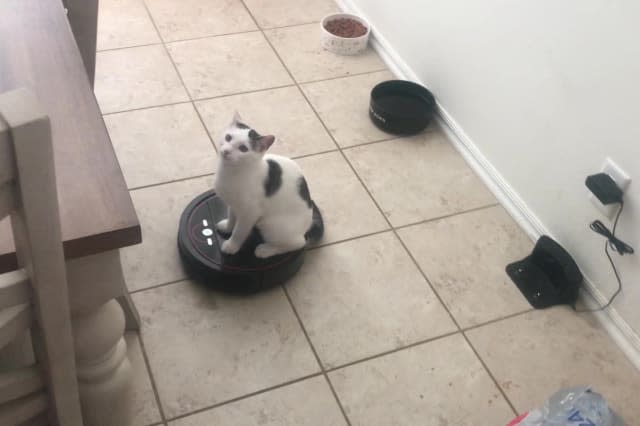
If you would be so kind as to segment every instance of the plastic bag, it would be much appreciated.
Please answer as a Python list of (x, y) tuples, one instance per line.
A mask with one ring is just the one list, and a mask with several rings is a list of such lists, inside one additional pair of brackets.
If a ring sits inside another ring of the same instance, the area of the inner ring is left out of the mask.
[(543, 408), (531, 411), (517, 426), (625, 426), (624, 422), (609, 408), (607, 403), (601, 395), (591, 391), (590, 387), (575, 387), (577, 388), (564, 389), (554, 394), (550, 399), (546, 401)]

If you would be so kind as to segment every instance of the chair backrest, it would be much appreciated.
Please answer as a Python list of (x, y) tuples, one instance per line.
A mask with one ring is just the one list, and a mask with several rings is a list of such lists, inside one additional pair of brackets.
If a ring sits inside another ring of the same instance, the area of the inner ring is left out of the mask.
[[(61, 236), (50, 125), (47, 115), (40, 109), (34, 95), (23, 89), (0, 94), (0, 219), (10, 215), (20, 270), (0, 276), (0, 424), (19, 424), (31, 419), (34, 415), (47, 409), (49, 422), (66, 426), (82, 425), (75, 361), (64, 257)], [(32, 337), (36, 366), (24, 361)]]

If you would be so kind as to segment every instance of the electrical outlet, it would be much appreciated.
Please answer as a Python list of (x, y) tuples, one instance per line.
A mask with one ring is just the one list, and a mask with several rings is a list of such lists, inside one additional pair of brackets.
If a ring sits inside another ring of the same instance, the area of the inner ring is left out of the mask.
[[(616, 183), (619, 188), (620, 188), (624, 194), (631, 182), (631, 179), (628, 174), (617, 165), (614, 161), (607, 157), (600, 171), (609, 175)], [(617, 204), (604, 205), (591, 193), (588, 194), (591, 201), (600, 212), (606, 217), (611, 220), (614, 218), (620, 206)]]

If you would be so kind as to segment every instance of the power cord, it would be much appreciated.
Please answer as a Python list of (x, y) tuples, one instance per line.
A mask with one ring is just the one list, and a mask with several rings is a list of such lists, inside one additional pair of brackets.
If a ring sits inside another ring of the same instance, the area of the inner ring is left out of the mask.
[(617, 224), (624, 207), (624, 202), (620, 200), (620, 207), (616, 216), (612, 231), (609, 230), (601, 221), (597, 220), (593, 221), (590, 225), (590, 229), (606, 238), (604, 249), (606, 255), (610, 263), (618, 284), (618, 287), (612, 296), (606, 304), (598, 308), (592, 309), (577, 309), (574, 305), (573, 309), (577, 312), (596, 312), (601, 311), (607, 308), (611, 305), (622, 289), (622, 282), (616, 267), (609, 253), (609, 248), (616, 252), (621, 256), (634, 253), (634, 249), (630, 246), (619, 239), (615, 235)]

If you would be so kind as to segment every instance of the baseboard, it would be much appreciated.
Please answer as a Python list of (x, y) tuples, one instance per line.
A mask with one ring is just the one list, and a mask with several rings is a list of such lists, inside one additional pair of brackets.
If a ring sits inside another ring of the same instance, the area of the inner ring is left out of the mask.
[[(457, 150), (490, 190), (509, 214), (534, 242), (542, 235), (553, 235), (481, 152), (445, 109), (439, 106), (437, 119), (439, 125)], [(635, 367), (640, 370), (640, 338), (614, 308), (610, 308), (605, 311), (593, 313), (597, 319)], [(589, 277), (585, 275), (584, 284), (583, 301), (588, 308), (594, 309), (605, 304), (607, 299)]]
[[(469, 165), (491, 191), (504, 208), (534, 242), (543, 235), (553, 236), (542, 222), (479, 149), (463, 129), (439, 102), (437, 102), (437, 122), (457, 150)], [(615, 309), (611, 308), (604, 312), (599, 312), (594, 315), (616, 343), (635, 366), (640, 370), (640, 338), (619, 314)], [(372, 30), (370, 44), (397, 78), (413, 81), (427, 86), (403, 59), (383, 35), (373, 27)], [(588, 294), (584, 299), (586, 305), (591, 308), (604, 305), (607, 299), (589, 278), (585, 276), (585, 289)], [(368, 18), (351, 0), (335, 0), (341, 10)]]

